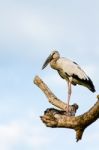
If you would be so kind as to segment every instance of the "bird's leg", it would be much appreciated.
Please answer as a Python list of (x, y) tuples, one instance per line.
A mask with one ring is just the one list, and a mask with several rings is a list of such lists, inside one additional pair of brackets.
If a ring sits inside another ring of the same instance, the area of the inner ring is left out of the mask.
[(71, 92), (71, 83), (72, 82), (68, 81), (68, 92), (67, 105), (67, 111), (69, 114), (69, 105), (71, 94), (72, 90)]

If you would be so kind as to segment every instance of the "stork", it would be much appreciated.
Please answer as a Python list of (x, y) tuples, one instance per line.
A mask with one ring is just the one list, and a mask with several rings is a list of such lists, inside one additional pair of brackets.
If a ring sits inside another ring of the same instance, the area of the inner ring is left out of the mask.
[(81, 85), (88, 88), (90, 91), (95, 92), (95, 88), (92, 81), (87, 75), (80, 67), (76, 62), (72, 61), (69, 59), (62, 57), (60, 57), (60, 55), (58, 51), (53, 51), (48, 57), (44, 63), (42, 67), (43, 70), (50, 62), (51, 69), (52, 68), (58, 71), (59, 75), (64, 79), (67, 81), (68, 89), (67, 105), (67, 112), (69, 112), (69, 104), (72, 91), (71, 85), (77, 86), (75, 85), (78, 85), (76, 84)]

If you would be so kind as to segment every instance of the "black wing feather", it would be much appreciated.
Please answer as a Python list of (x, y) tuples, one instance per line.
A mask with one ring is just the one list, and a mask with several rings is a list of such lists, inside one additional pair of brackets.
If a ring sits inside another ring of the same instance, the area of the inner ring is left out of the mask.
[(72, 77), (77, 80), (84, 84), (88, 85), (88, 86), (90, 90), (90, 91), (95, 92), (96, 91), (94, 85), (92, 81), (89, 77), (85, 79), (80, 79), (77, 75), (73, 74)]

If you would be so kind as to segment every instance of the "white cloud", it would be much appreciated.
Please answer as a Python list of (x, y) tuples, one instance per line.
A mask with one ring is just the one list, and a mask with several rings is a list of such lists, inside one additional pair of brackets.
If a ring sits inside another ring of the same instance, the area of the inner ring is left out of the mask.
[(43, 129), (43, 128), (39, 126), (32, 126), (25, 122), (11, 122), (11, 123), (4, 125), (0, 125), (0, 149), (5, 150), (12, 150), (13, 148), (14, 147), (19, 145), (20, 144), (27, 147), (31, 147), (31, 149), (35, 149), (33, 148), (37, 149), (35, 150), (40, 149), (40, 147), (45, 145), (49, 143), (50, 141), (45, 132), (45, 135)]
[(20, 126), (15, 123), (10, 123), (12, 124), (4, 125), (0, 125), (0, 149), (5, 150), (10, 149), (10, 145), (11, 147), (13, 143), (14, 145), (16, 141), (19, 137), (21, 132), (22, 132), (20, 127), (18, 127)]
[[(27, 5), (22, 5), (24, 6), (17, 4), (11, 3), (11, 8), (7, 6), (3, 6), (4, 8), (4, 10), (2, 10), (1, 21), (0, 27), (0, 31), (4, 38), (4, 34), (6, 36), (5, 38), (9, 37), (8, 41), (13, 35), (14, 39), (15, 37), (19, 39), (20, 37), (21, 39), (21, 41), (24, 37), (28, 37), (28, 39), (37, 40), (40, 42), (41, 41), (46, 38), (50, 40), (54, 39), (55, 38), (53, 37), (58, 38), (57, 36), (58, 32), (56, 31), (59, 31), (61, 27), (60, 24), (57, 23), (57, 26), (50, 22), (52, 18), (51, 19), (50, 15), (48, 20), (48, 13), (45, 14), (42, 10), (42, 6), (39, 10), (39, 6), (37, 9), (34, 9), (31, 7), (28, 8)], [(60, 33), (62, 33), (63, 29), (61, 29)], [(59, 21), (57, 18), (56, 22)], [(53, 19), (54, 21), (54, 16)], [(53, 33), (54, 31), (54, 35)]]

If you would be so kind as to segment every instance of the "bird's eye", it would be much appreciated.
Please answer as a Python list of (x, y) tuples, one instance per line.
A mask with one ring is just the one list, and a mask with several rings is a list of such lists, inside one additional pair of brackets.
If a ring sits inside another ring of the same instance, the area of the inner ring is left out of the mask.
[(52, 57), (55, 53), (54, 51), (52, 54)]

